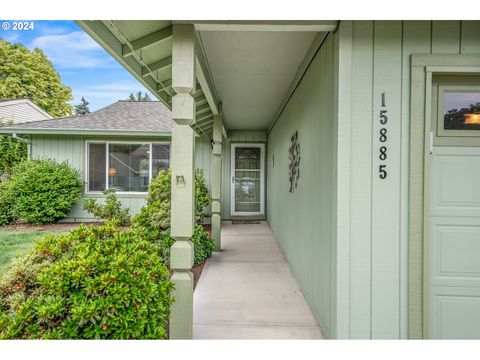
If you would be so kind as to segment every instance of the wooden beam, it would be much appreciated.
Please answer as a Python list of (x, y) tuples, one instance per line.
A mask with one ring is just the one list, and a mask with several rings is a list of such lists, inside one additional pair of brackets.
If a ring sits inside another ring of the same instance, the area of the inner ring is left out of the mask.
[(197, 117), (196, 120), (200, 122), (212, 117), (213, 115), (210, 110), (210, 112), (207, 113), (202, 115), (202, 116)]
[(198, 127), (201, 131), (205, 132), (211, 130), (213, 127), (213, 123), (209, 124), (208, 126), (202, 127)]
[(117, 61), (153, 94), (169, 108), (171, 108), (170, 102), (171, 100), (171, 96), (165, 92), (157, 92), (158, 84), (153, 78), (149, 77), (144, 78), (142, 75), (142, 65), (133, 56), (124, 58), (122, 51), (122, 44), (113, 33), (113, 24), (109, 22), (105, 22), (97, 20), (91, 21), (79, 21), (81, 20), (75, 22)]
[(197, 35), (196, 40), (196, 57), (195, 66), (196, 76), (198, 81), (210, 107), (214, 115), (218, 115), (218, 106), (219, 100), (215, 88), (213, 80), (211, 76), (204, 52), (203, 45), (200, 38), (198, 33)]
[(172, 85), (172, 79), (169, 79), (162, 81), (162, 84), (158, 84), (157, 89), (158, 92), (163, 91), (170, 90)]
[(196, 114), (198, 117), (198, 115), (206, 112), (210, 110), (210, 107), (208, 103), (207, 103), (205, 104), (204, 104), (200, 106), (196, 109)]
[(142, 67), (142, 75), (145, 77), (149, 75), (158, 70), (161, 70), (166, 68), (172, 65), (172, 58), (173, 57), (169, 56), (149, 64), (146, 66)]
[(196, 122), (197, 125), (202, 128), (213, 123), (213, 118), (210, 119), (212, 120), (208, 120), (203, 122)]
[(283, 31), (322, 32), (335, 31), (338, 24), (338, 20), (279, 20), (232, 20), (191, 20), (189, 21), (174, 21), (174, 23), (187, 23), (194, 24), (196, 31)]
[(140, 38), (136, 40), (130, 42), (131, 47), (127, 45), (123, 45), (123, 55), (124, 57), (132, 55), (136, 51), (143, 49), (171, 38), (173, 33), (173, 26), (169, 26), (169, 27), (156, 31)]

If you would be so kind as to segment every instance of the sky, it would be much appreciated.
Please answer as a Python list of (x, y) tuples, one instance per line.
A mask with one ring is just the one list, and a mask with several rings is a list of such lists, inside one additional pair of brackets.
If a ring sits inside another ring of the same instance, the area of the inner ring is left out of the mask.
[[(125, 99), (131, 94), (139, 91), (148, 92), (132, 75), (119, 64), (73, 21), (33, 21), (33, 30), (12, 30), (12, 21), (6, 21), (11, 26), (5, 31), (4, 20), (0, 20), (0, 38), (13, 43), (20, 43), (30, 49), (37, 47), (43, 51), (52, 63), (55, 69), (60, 75), (62, 83), (72, 89), (73, 100), (69, 103), (74, 105), (79, 103), (82, 96), (88, 101), (90, 110), (94, 111), (119, 100)], [(153, 95), (149, 93), (150, 97), (154, 99)]]

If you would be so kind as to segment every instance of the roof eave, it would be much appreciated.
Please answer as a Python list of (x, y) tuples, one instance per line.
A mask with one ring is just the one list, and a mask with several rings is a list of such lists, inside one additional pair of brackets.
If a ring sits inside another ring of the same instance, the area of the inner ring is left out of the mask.
[(41, 135), (90, 135), (111, 136), (134, 137), (171, 137), (171, 132), (148, 130), (144, 130), (140, 131), (136, 130), (106, 130), (84, 129), (43, 129), (21, 128), (0, 128), (0, 134), (4, 134)]

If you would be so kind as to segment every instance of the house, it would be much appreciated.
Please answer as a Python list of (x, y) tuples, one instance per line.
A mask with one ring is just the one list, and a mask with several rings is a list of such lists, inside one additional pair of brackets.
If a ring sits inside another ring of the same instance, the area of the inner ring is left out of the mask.
[[(222, 220), (236, 218), (267, 220), (326, 338), (363, 339), (480, 338), (480, 194), (477, 183), (480, 176), (480, 135), (477, 116), (480, 99), (480, 21), (226, 21), (106, 20), (76, 22), (99, 44), (169, 109), (176, 124), (172, 131), (170, 152), (172, 181), (171, 235), (177, 240), (170, 251), (176, 299), (170, 320), (170, 338), (192, 338), (193, 303), (191, 266), (193, 221), (193, 171), (200, 159), (209, 170), (209, 183), (212, 196), (212, 232), (219, 250), (222, 246)], [(195, 144), (199, 142), (206, 144), (199, 152)]]
[(0, 120), (7, 121), (17, 124), (17, 123), (21, 123), (42, 120), (53, 119), (53, 117), (30, 100), (25, 98), (19, 99), (6, 99), (0, 100)]
[[(119, 101), (89, 114), (58, 119), (49, 118), (31, 122), (18, 123), (0, 128), (0, 134), (15, 134), (29, 142), (29, 158), (40, 158), (45, 157), (67, 162), (82, 174), (85, 184), (84, 192), (81, 201), (74, 205), (70, 213), (63, 221), (91, 221), (95, 218), (81, 207), (85, 198), (103, 199), (102, 191), (113, 187), (124, 207), (129, 207), (131, 215), (135, 215), (145, 205), (146, 191), (151, 179), (159, 170), (169, 168), (171, 132), (175, 124), (171, 117), (171, 112), (160, 101)], [(198, 147), (205, 145), (199, 142)]]
[(78, 21), (79, 25), (172, 111), (172, 118), (177, 124), (172, 133), (172, 236), (176, 238), (171, 261), (176, 298), (170, 321), (170, 338), (192, 337), (192, 296), (189, 258), (191, 254), (192, 205), (195, 132), (212, 141), (210, 183), (212, 198), (212, 233), (221, 249), (221, 221), (236, 216), (248, 218), (264, 217), (272, 230), (324, 334), (329, 338), (417, 339), (422, 338), (480, 338), (480, 198), (476, 179), (480, 176), (480, 135), (477, 124), (480, 99), (480, 21), (116, 21)]

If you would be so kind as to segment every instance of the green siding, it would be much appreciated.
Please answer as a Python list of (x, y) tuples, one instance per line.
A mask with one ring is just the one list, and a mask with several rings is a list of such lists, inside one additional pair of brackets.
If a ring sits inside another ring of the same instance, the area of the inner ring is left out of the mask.
[[(408, 320), (408, 203), (410, 124), (410, 58), (412, 54), (480, 54), (479, 21), (354, 21), (352, 35), (352, 118), (350, 198), (349, 202), (351, 222), (350, 234), (350, 319), (349, 338), (405, 338), (409, 336), (408, 327), (417, 327), (421, 320), (421, 308)], [(388, 181), (381, 182), (378, 176), (378, 117), (381, 92), (386, 92), (389, 117), (388, 161), (387, 165), (390, 170)], [(339, 157), (338, 163), (342, 164), (345, 160)]]
[[(52, 158), (58, 161), (67, 161), (74, 168), (80, 171), (84, 180), (85, 166), (85, 141), (90, 140), (123, 140), (119, 138), (107, 137), (88, 137), (69, 135), (31, 135), (31, 152), (33, 158), (42, 157)], [(196, 167), (201, 167), (204, 171), (208, 185), (210, 176), (210, 139), (203, 137), (197, 138), (196, 153)], [(85, 198), (92, 198), (102, 200), (104, 196), (90, 195), (84, 195), (80, 200), (80, 202), (74, 205), (68, 217), (61, 221), (89, 221), (94, 220), (93, 216), (82, 209), (82, 203)], [(145, 200), (143, 196), (126, 195), (118, 195), (118, 196), (124, 207), (130, 208), (130, 215), (136, 215), (145, 204)], [(157, 138), (122, 138), (126, 141), (139, 141), (144, 140), (149, 142), (154, 141), (169, 141), (168, 138), (159, 139)]]
[[(329, 35), (275, 125), (271, 130), (268, 137), (267, 160), (267, 195), (268, 221), (299, 283), (306, 298), (326, 337), (335, 337), (335, 305), (331, 287), (335, 280), (332, 265), (336, 261), (331, 257), (332, 247), (335, 247), (332, 213), (337, 210), (334, 202), (334, 125), (334, 48), (333, 35)], [(301, 161), (298, 187), (293, 193), (289, 193), (288, 167), (289, 163), (288, 156), (291, 135), (297, 130), (301, 147)]]

